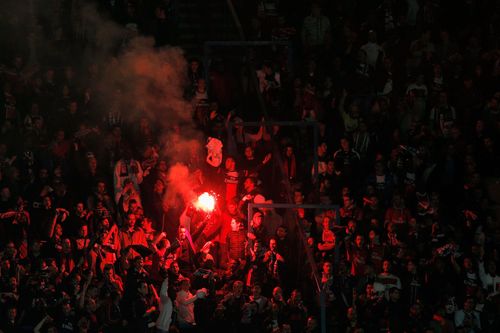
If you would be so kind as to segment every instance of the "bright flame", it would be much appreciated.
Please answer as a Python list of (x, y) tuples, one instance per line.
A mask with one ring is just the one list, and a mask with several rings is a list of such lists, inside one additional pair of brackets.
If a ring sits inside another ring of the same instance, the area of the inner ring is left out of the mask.
[(206, 192), (204, 192), (204, 193), (200, 195), (194, 205), (196, 208), (202, 210), (206, 212), (211, 212), (214, 210), (215, 204), (215, 197)]

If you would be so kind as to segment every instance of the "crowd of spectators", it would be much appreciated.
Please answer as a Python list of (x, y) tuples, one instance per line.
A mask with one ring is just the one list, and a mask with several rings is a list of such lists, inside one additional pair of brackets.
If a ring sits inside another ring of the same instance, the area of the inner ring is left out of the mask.
[[(180, 161), (164, 147), (177, 142), (165, 140), (163, 123), (146, 112), (127, 114), (127, 110), (104, 110), (94, 103), (100, 68), (75, 56), (75, 50), (85, 50), (77, 14), (78, 1), (61, 1), (53, 21), (34, 14), (38, 31), (60, 52), (67, 44), (69, 51), (38, 58), (38, 66), (32, 66), (36, 46), (20, 50), (12, 40), (3, 40), (0, 73), (0, 332), (320, 332), (322, 319), (327, 332), (380, 332), (471, 333), (500, 331), (500, 305), (498, 180), (500, 176), (500, 6), (498, 1), (393, 0), (312, 2), (308, 1), (233, 1), (248, 40), (286, 40), (290, 44), (285, 52), (279, 47), (255, 51), (262, 59), (259, 68), (224, 66), (224, 57), (205, 65), (194, 57), (187, 62), (184, 98), (192, 108), (192, 122), (203, 135), (202, 150), (193, 149), (188, 160)], [(175, 0), (99, 1), (99, 10), (134, 34), (154, 36), (156, 48), (173, 43), (179, 19)], [(181, 195), (171, 201), (172, 172), (180, 163), (189, 170), (193, 192), (215, 191), (218, 201), (213, 212), (200, 211)], [(242, 126), (242, 121), (260, 119), (315, 123), (317, 127), (317, 150), (313, 149), (313, 131), (306, 127)], [(248, 214), (248, 203), (320, 204), (338, 209), (255, 209)], [(2, 31), (17, 31), (10, 38), (23, 36), (28, 43), (36, 34), (19, 28), (19, 20), (1, 21)], [(262, 96), (263, 112), (253, 107), (257, 96)], [(293, 61), (283, 61), (283, 53), (293, 53)], [(101, 96), (113, 102), (118, 96)]]

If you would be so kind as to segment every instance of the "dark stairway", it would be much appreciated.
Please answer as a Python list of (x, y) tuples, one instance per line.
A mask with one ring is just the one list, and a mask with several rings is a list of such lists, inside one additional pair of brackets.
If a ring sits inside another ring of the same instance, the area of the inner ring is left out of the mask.
[(177, 5), (178, 17), (178, 29), (177, 44), (185, 50), (188, 57), (195, 56), (200, 58), (203, 54), (203, 46), (205, 41), (222, 41), (239, 40), (239, 36), (234, 22), (227, 4), (226, 0), (179, 0)]

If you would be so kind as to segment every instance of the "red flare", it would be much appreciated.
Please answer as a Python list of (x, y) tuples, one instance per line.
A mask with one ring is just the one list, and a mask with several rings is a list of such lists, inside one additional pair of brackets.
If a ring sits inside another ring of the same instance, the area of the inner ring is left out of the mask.
[(215, 207), (215, 197), (207, 192), (204, 192), (204, 193), (200, 195), (194, 205), (197, 209), (202, 210), (205, 212), (209, 213), (213, 211)]

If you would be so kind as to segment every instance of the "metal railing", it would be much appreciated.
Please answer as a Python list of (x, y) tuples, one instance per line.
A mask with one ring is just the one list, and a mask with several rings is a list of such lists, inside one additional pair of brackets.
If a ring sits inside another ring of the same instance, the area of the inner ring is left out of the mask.
[(239, 36), (242, 41), (245, 40), (245, 36), (243, 28), (241, 22), (238, 17), (237, 12), (232, 1), (233, 0), (226, 0), (226, 3), (229, 10), (233, 19), (235, 25), (238, 31)]
[[(231, 0), (226, 0), (227, 4), (239, 33), (241, 41), (228, 42), (218, 41), (205, 42), (204, 47), (204, 60), (205, 70), (208, 71), (209, 63), (210, 49), (214, 47), (243, 47), (247, 55), (247, 59), (252, 59), (250, 49), (252, 47), (257, 47), (274, 46), (279, 45), (288, 47), (288, 62), (289, 68), (293, 68), (292, 59), (292, 50), (291, 43), (287, 41), (246, 41), (244, 31), (237, 13)], [(265, 122), (248, 122), (238, 125), (243, 126), (260, 126), (264, 125), (293, 126), (301, 127), (308, 126), (313, 126), (314, 130), (314, 176), (316, 181), (318, 176), (318, 157), (317, 153), (318, 139), (318, 124), (315, 122), (271, 122), (265, 101), (260, 91), (255, 65), (249, 61), (246, 65), (248, 66), (248, 72), (251, 73), (250, 78), (260, 106)], [(293, 202), (293, 189), (288, 178), (287, 178), (280, 150), (277, 143), (273, 139), (273, 160), (277, 162), (286, 190), (286, 199), (287, 203), (265, 204), (256, 204), (250, 203), (248, 206), (248, 221), (251, 221), (251, 212), (253, 208), (317, 208), (328, 209), (328, 207), (339, 210), (337, 206), (314, 205), (295, 205)], [(321, 284), (316, 263), (311, 251), (307, 243), (307, 240), (296, 216), (294, 216), (294, 222), (297, 232), (310, 265), (316, 291), (320, 295), (321, 327), (321, 332), (326, 333), (326, 306), (325, 304), (326, 296)], [(228, 130), (232, 133), (232, 123), (230, 123)]]
[[(316, 292), (319, 296), (320, 302), (320, 312), (321, 332), (326, 333), (326, 294), (318, 274), (319, 271), (314, 257), (312, 254), (307, 242), (304, 232), (296, 216), (295, 216), (294, 221), (299, 239), (305, 251), (307, 261), (311, 267), (311, 274)], [(251, 221), (253, 217), (253, 212), (254, 208), (275, 209), (273, 208), (296, 209), (312, 209), (333, 210), (337, 211), (335, 216), (340, 216), (339, 211), (339, 206), (335, 205), (302, 204), (298, 205), (289, 203), (262, 203), (258, 204), (254, 203), (248, 203), (247, 217), (248, 221)], [(338, 246), (335, 250), (336, 257), (338, 253)]]

